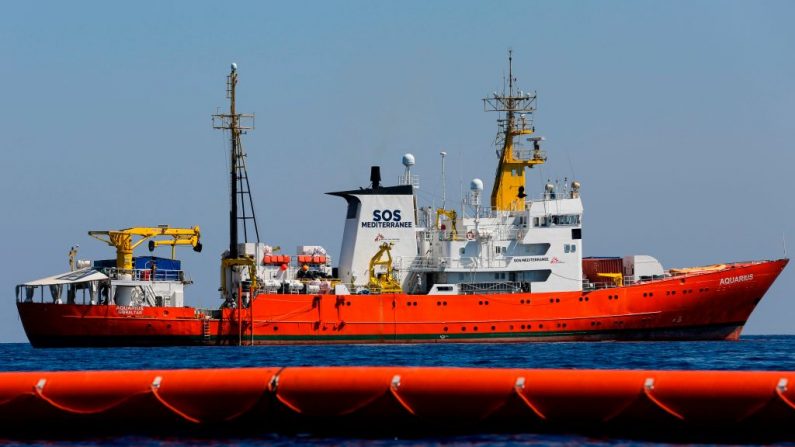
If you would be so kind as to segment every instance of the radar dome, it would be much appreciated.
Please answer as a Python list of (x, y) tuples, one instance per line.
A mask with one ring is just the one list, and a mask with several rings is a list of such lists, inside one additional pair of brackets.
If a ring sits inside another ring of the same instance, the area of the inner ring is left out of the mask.
[(407, 153), (403, 155), (402, 160), (402, 164), (407, 167), (409, 167), (415, 165), (415, 158), (412, 153)]
[(483, 191), (484, 188), (482, 180), (476, 178), (471, 181), (470, 185), (470, 189), (473, 191)]

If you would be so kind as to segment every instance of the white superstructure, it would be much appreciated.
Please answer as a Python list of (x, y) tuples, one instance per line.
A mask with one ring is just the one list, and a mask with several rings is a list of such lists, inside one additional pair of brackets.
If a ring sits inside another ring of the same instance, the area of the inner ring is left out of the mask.
[(498, 211), (481, 206), (482, 181), (472, 180), (470, 195), (462, 208), (463, 214), (447, 209), (417, 208), (413, 185), (383, 187), (373, 181), (373, 187), (350, 191), (330, 193), (347, 199), (348, 205), (338, 273), (339, 280), (354, 287), (367, 285), (371, 259), (382, 242), (392, 242), (393, 267), (404, 291), (409, 293), (453, 294), (524, 291), (528, 292), (571, 291), (582, 290), (582, 220), (583, 208), (577, 182), (564, 186), (564, 191), (557, 193), (555, 185), (547, 184), (543, 195), (536, 200), (527, 200), (523, 211)]

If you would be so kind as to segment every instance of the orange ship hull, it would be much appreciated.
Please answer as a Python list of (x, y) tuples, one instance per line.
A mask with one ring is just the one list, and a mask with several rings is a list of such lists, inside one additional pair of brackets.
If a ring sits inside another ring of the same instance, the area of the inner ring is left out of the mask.
[(789, 261), (781, 260), (730, 264), (725, 270), (697, 272), (633, 285), (582, 292), (492, 294), (484, 295), (409, 295), (405, 294), (351, 295), (261, 294), (254, 299), (251, 308), (210, 311), (191, 308), (72, 305), (18, 302), (20, 317), (31, 344), (35, 346), (138, 346), (161, 345), (365, 343), (580, 341), (617, 340), (737, 340), (750, 314)]

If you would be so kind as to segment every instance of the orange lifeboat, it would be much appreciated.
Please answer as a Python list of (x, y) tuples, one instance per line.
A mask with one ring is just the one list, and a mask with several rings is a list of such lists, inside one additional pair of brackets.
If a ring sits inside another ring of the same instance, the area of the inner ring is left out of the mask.
[(6, 423), (0, 431), (39, 426), (45, 420), (49, 427), (66, 427), (103, 421), (103, 427), (114, 427), (127, 432), (141, 428), (167, 430), (177, 423), (215, 427), (248, 422), (253, 430), (281, 430), (296, 424), (306, 428), (330, 427), (355, 433), (382, 429), (391, 432), (440, 429), (469, 432), (484, 427), (526, 432), (557, 430), (571, 432), (582, 430), (630, 431), (641, 429), (646, 433), (713, 434), (729, 435), (741, 433), (778, 439), (795, 439), (795, 372), (661, 371), (503, 369), (393, 367), (276, 367), (229, 369), (69, 372), (0, 372), (0, 415)]

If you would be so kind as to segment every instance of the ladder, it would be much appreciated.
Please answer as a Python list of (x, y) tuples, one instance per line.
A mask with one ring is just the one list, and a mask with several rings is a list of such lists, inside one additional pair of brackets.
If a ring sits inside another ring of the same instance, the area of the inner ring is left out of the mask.
[[(143, 301), (149, 306), (157, 306), (156, 298), (156, 294), (153, 287), (147, 283), (143, 285), (139, 286), (141, 291), (143, 294)], [(161, 304), (165, 306), (165, 302)]]
[(202, 340), (203, 344), (210, 344), (211, 341), (210, 324), (209, 320), (203, 317), (202, 322)]

